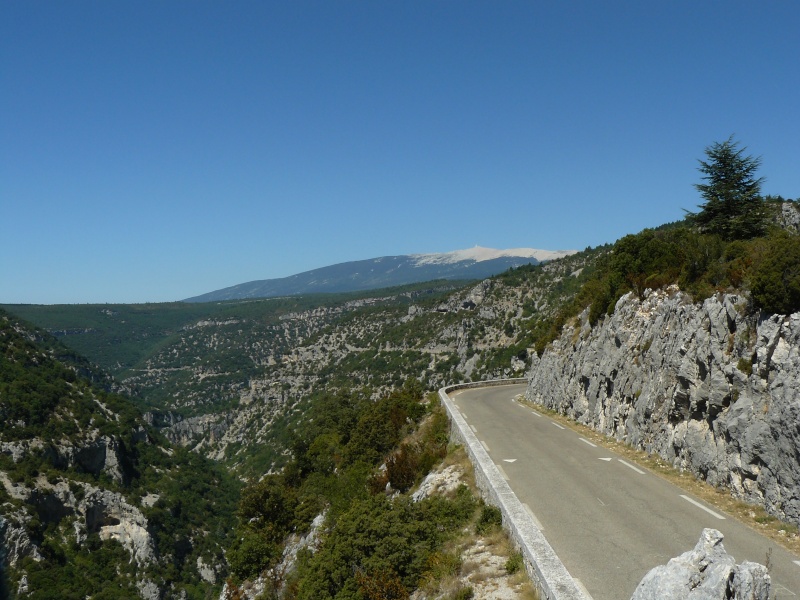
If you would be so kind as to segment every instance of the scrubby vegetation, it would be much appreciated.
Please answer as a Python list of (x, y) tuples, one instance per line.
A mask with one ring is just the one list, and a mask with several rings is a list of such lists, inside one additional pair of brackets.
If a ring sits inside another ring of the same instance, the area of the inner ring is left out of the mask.
[[(243, 491), (238, 511), (239, 526), (228, 557), (236, 581), (252, 578), (275, 564), (280, 557), (283, 540), (293, 531), (306, 531), (316, 514), (326, 513), (329, 532), (319, 553), (304, 560), (294, 583), (301, 598), (332, 598), (342, 589), (358, 590), (388, 577), (387, 582), (399, 578), (405, 588), (415, 584), (426, 557), (444, 537), (443, 531), (420, 522), (430, 518), (454, 519), (452, 511), (458, 504), (444, 508), (442, 499), (415, 504), (389, 500), (384, 494), (387, 484), (397, 489), (410, 488), (445, 454), (447, 443), (447, 418), (433, 404), (421, 402), (423, 392), (418, 383), (410, 381), (397, 391), (373, 402), (363, 393), (353, 392), (325, 396), (319, 399), (293, 428), (292, 459), (280, 474), (267, 475)], [(400, 443), (427, 414), (429, 419), (416, 442)], [(460, 502), (471, 507), (474, 501), (468, 493)], [(385, 460), (390, 466), (381, 471), (376, 468)], [(353, 571), (352, 564), (358, 564), (361, 571)], [(362, 580), (360, 585), (356, 579), (359, 572)]]
[(699, 302), (718, 292), (751, 291), (754, 307), (769, 313), (789, 314), (800, 309), (800, 236), (774, 228), (766, 236), (747, 240), (726, 241), (718, 235), (700, 232), (687, 223), (678, 223), (657, 229), (648, 229), (638, 234), (627, 235), (614, 244), (609, 253), (598, 260), (593, 274), (568, 304), (563, 305), (556, 318), (549, 322), (549, 329), (539, 336), (535, 346), (539, 352), (557, 335), (566, 321), (588, 306), (590, 323), (594, 323), (604, 315), (612, 313), (617, 302), (625, 293), (631, 292), (641, 297), (647, 289), (659, 289), (675, 283)]
[(409, 302), (413, 298), (429, 295), (438, 296), (464, 286), (467, 282), (436, 281), (374, 291), (328, 294), (206, 303), (86, 304), (76, 305), (2, 305), (10, 313), (34, 323), (59, 338), (64, 338), (79, 355), (90, 357), (104, 370), (118, 377), (140, 364), (157, 349), (167, 344), (183, 331), (201, 321), (230, 322), (233, 326), (243, 321), (258, 323), (264, 326), (279, 324), (282, 316), (320, 308), (334, 311), (350, 302), (366, 301), (385, 296), (399, 296)]
[[(210, 564), (224, 565), (223, 552), (232, 523), (239, 484), (219, 466), (198, 455), (179, 448), (172, 448), (160, 435), (146, 427), (136, 407), (126, 398), (97, 387), (85, 376), (89, 367), (48, 336), (0, 311), (0, 438), (4, 451), (0, 453), (0, 473), (23, 496), (12, 498), (0, 481), (0, 508), (11, 520), (39, 548), (40, 560), (31, 555), (23, 556), (11, 574), (13, 590), (25, 573), (30, 598), (139, 598), (136, 582), (145, 576), (177, 597), (206, 598), (212, 586), (198, 582), (197, 559), (202, 557)], [(78, 522), (77, 506), (87, 494), (106, 489), (131, 506), (141, 506), (154, 546), (156, 560), (148, 565), (138, 564), (118, 541), (100, 538), (100, 527)], [(85, 457), (93, 456), (98, 440), (112, 448), (118, 460), (114, 475)], [(14, 447), (29, 448), (20, 456), (12, 456)], [(142, 506), (141, 499), (148, 495), (155, 500), (148, 506)], [(61, 497), (51, 491), (62, 485)], [(71, 499), (57, 500), (67, 494)]]

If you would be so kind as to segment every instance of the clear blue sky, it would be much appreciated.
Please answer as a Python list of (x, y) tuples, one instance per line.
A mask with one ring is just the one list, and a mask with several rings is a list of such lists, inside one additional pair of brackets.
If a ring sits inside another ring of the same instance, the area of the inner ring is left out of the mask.
[(611, 242), (626, 234), (680, 218), (699, 203), (697, 162), (707, 145), (732, 135), (763, 161), (764, 193), (800, 197), (800, 3), (793, 1), (586, 1), (582, 2), (448, 1), (93, 1), (0, 0), (0, 302), (49, 303), (170, 301), (252, 280), (279, 277), (338, 262), (389, 255), (447, 251), (469, 247), (575, 249)]

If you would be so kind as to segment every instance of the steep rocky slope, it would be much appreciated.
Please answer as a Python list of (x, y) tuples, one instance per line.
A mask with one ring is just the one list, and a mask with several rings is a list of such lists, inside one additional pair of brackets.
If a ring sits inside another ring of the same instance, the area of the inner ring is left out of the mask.
[(528, 399), (568, 415), (585, 424), (643, 450), (658, 454), (679, 468), (686, 469), (714, 485), (729, 487), (735, 496), (762, 504), (773, 514), (800, 524), (800, 315), (768, 315), (751, 310), (747, 296), (719, 294), (696, 305), (675, 286), (659, 291), (646, 291), (641, 300), (631, 293), (620, 298), (612, 315), (590, 328), (586, 311), (566, 326), (559, 338), (538, 358), (534, 358), (529, 376)]
[(268, 324), (247, 317), (199, 321), (183, 328), (170, 344), (164, 345), (137, 369), (129, 370), (120, 383), (122, 389), (146, 398), (161, 408), (146, 415), (151, 423), (160, 427), (169, 439), (220, 460), (236, 463), (249, 462), (267, 470), (281, 463), (285, 441), (275, 436), (286, 428), (278, 424), (299, 415), (313, 393), (366, 386), (375, 397), (401, 384), (407, 376), (420, 380), (429, 390), (456, 381), (520, 375), (527, 369), (532, 329), (548, 318), (579, 287), (586, 276), (584, 270), (603, 251), (595, 250), (543, 265), (518, 270), (461, 290), (435, 289), (349, 301), (340, 305), (282, 314), (276, 322)]
[(440, 282), (355, 295), (244, 301), (218, 304), (116, 305), (42, 307), (34, 306), (9, 306), (113, 373), (115, 389), (135, 399), (145, 412), (146, 422), (161, 431), (171, 441), (234, 466), (244, 466), (248, 475), (278, 467), (285, 459), (287, 425), (300, 417), (315, 395), (343, 389), (367, 387), (374, 398), (413, 377), (431, 389), (450, 382), (523, 374), (537, 329), (580, 287), (604, 249), (595, 249), (537, 266), (525, 266), (475, 285)]
[[(116, 598), (206, 597), (226, 571), (223, 550), (238, 487), (219, 467), (196, 455), (172, 447), (147, 426), (130, 400), (102, 389), (85, 376), (91, 368), (51, 338), (0, 311), (0, 453), (0, 565), (9, 570), (10, 590), (21, 598), (81, 598), (112, 589)], [(206, 497), (206, 492), (213, 488), (216, 494)]]

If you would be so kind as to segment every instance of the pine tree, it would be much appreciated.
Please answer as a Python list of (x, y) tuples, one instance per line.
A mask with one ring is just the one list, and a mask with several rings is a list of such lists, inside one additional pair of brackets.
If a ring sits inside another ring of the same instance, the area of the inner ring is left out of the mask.
[(705, 183), (694, 184), (705, 200), (699, 213), (689, 213), (689, 219), (700, 227), (702, 231), (719, 235), (725, 240), (750, 239), (764, 234), (768, 223), (768, 214), (763, 200), (760, 195), (760, 188), (764, 178), (755, 178), (755, 174), (761, 163), (761, 158), (744, 155), (746, 148), (738, 149), (738, 144), (731, 135), (724, 143), (717, 142), (706, 148), (707, 161), (700, 160), (699, 171), (704, 174)]

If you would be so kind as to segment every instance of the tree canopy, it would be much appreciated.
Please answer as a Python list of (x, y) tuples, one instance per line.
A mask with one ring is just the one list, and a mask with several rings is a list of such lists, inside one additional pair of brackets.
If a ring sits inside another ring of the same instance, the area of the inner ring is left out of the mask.
[(690, 221), (698, 225), (703, 232), (720, 235), (724, 240), (750, 239), (763, 235), (766, 230), (768, 215), (763, 200), (760, 195), (760, 188), (764, 178), (756, 178), (755, 174), (761, 163), (761, 158), (743, 154), (747, 148), (739, 148), (739, 144), (731, 135), (725, 142), (717, 142), (706, 148), (705, 152), (708, 160), (700, 160), (699, 170), (703, 175), (704, 183), (694, 184), (705, 200), (698, 213), (689, 213)]

